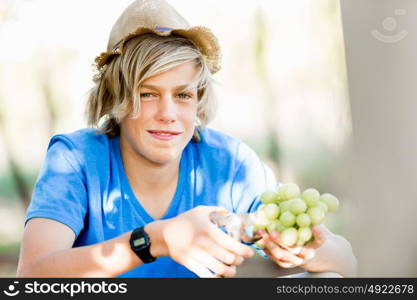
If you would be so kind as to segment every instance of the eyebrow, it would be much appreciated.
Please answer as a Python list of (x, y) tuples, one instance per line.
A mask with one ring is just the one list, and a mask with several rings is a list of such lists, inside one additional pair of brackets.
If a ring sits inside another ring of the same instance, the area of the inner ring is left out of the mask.
[[(176, 86), (173, 88), (177, 91), (181, 91), (190, 90), (192, 89), (194, 84), (193, 83), (189, 83), (191, 84), (188, 84)], [(148, 84), (145, 84), (141, 85), (141, 88), (145, 88), (154, 90), (156, 91), (160, 89), (160, 87), (158, 86)]]

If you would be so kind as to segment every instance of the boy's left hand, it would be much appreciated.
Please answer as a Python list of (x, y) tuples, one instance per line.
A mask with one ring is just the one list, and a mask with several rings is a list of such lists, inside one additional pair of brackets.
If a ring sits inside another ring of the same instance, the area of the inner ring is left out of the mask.
[(306, 246), (292, 246), (290, 247), (280, 244), (280, 237), (279, 233), (275, 232), (268, 234), (265, 232), (259, 232), (263, 238), (259, 241), (265, 245), (264, 252), (275, 262), (281, 267), (285, 268), (302, 267), (306, 267), (306, 265), (316, 254), (316, 250), (325, 243), (326, 240), (330, 237), (331, 233), (324, 225), (315, 225), (312, 229), (313, 237), (314, 239), (312, 243)]

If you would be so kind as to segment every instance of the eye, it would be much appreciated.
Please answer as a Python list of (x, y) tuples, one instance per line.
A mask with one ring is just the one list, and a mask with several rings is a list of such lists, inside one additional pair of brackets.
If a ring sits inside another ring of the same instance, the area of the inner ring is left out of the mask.
[(180, 93), (176, 96), (179, 98), (183, 101), (185, 100), (185, 101), (189, 100), (193, 98), (192, 95), (191, 95), (187, 93)]
[(154, 98), (155, 97), (157, 97), (154, 94), (150, 93), (140, 93), (140, 96), (141, 100), (150, 100)]

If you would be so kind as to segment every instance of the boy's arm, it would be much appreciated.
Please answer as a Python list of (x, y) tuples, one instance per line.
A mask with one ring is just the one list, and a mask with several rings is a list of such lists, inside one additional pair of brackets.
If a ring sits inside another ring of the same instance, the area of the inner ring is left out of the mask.
[[(74, 232), (67, 226), (59, 222), (50, 219), (40, 218), (33, 218), (26, 225), (23, 237), (17, 272), (17, 277), (115, 277), (136, 267), (143, 263), (130, 248), (129, 240), (131, 232), (128, 232), (116, 238), (97, 244), (81, 247), (72, 248), (75, 238)], [(158, 240), (154, 228), (159, 225), (155, 222), (147, 228), (154, 241)], [(160, 256), (158, 252), (157, 241), (151, 251), (154, 256)]]
[[(25, 228), (17, 273), (18, 277), (112, 277), (117, 276), (139, 266), (142, 262), (131, 249), (129, 242), (131, 231), (110, 240), (87, 246), (72, 248), (75, 238), (74, 232), (64, 224), (46, 218), (33, 218), (27, 224)], [(234, 276), (236, 272), (235, 266), (241, 264), (245, 258), (253, 255), (251, 248), (231, 238), (210, 221), (209, 215), (212, 211), (225, 209), (220, 207), (198, 206), (171, 219), (154, 221), (146, 225), (145, 229), (151, 240), (150, 252), (153, 257), (168, 256), (201, 277)]]

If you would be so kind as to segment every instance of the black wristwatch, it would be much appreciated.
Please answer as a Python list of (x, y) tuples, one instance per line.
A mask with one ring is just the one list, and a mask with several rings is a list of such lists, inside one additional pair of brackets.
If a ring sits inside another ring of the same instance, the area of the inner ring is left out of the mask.
[(156, 260), (156, 258), (151, 255), (150, 250), (151, 242), (148, 234), (145, 232), (144, 227), (140, 227), (133, 230), (133, 231), (130, 238), (130, 244), (131, 248), (142, 261), (144, 263), (150, 263)]

